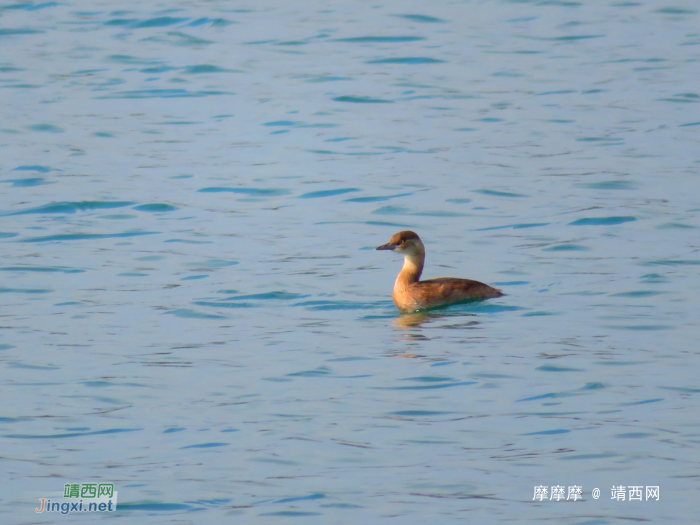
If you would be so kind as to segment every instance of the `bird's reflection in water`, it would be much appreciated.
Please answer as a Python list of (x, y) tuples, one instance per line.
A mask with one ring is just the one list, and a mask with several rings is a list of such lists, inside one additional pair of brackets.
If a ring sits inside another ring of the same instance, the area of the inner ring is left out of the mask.
[(414, 312), (400, 315), (393, 319), (392, 323), (397, 330), (410, 330), (414, 328), (419, 328), (428, 323), (438, 315), (433, 312)]
[[(402, 314), (392, 320), (393, 327), (400, 334), (403, 341), (412, 347), (409, 351), (393, 354), (393, 357), (414, 358), (427, 356), (414, 351), (420, 349), (420, 343), (433, 339), (423, 333), (428, 328), (440, 330), (455, 330), (474, 329), (478, 327), (479, 321), (464, 319), (476, 317), (474, 313), (437, 311), (433, 310)], [(436, 326), (429, 326), (442, 320), (447, 321), (458, 321), (454, 323), (441, 323)], [(445, 334), (440, 334), (438, 338)]]
[[(418, 328), (423, 328), (436, 321), (441, 320), (454, 320), (465, 317), (476, 317), (476, 314), (471, 313), (459, 312), (431, 311), (420, 311), (418, 312), (410, 313), (399, 315), (391, 321), (395, 329), (403, 331)], [(467, 322), (461, 322), (454, 324), (441, 325), (435, 328), (457, 329), (462, 328), (475, 328), (479, 321), (471, 320)]]

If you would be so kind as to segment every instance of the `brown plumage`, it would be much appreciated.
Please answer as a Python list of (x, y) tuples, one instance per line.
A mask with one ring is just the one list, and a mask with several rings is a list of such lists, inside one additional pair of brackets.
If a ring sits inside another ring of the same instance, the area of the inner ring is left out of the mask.
[(471, 300), (499, 297), (503, 295), (499, 290), (480, 282), (466, 279), (454, 278), (440, 278), (422, 281), (419, 280), (424, 266), (425, 250), (423, 243), (415, 232), (409, 231), (403, 231), (394, 235), (387, 244), (378, 247), (377, 250), (391, 250), (404, 255), (404, 264), (395, 282), (392, 296), (395, 304), (401, 312), (409, 312), (448, 305)]

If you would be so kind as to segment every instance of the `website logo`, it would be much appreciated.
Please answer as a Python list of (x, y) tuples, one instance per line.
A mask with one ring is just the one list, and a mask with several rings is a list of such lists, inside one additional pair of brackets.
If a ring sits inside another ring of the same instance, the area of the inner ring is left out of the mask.
[(66, 514), (80, 512), (116, 512), (117, 504), (118, 492), (114, 490), (114, 484), (110, 483), (69, 483), (64, 485), (63, 498), (40, 498), (40, 503), (39, 507), (35, 509), (36, 513), (50, 512), (55, 513)]

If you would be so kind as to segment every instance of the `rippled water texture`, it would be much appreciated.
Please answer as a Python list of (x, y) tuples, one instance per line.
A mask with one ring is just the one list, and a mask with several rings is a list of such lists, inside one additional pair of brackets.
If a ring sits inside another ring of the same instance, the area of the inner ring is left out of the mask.
[[(700, 7), (690, 0), (388, 2), (78, 1), (0, 5), (0, 240), (1, 360), (2, 371), (0, 522), (7, 523), (69, 523), (78, 518), (34, 512), (40, 498), (60, 494), (65, 483), (113, 482), (120, 495), (116, 519), (137, 523), (557, 523), (562, 524), (693, 523), (699, 514), (698, 323), (700, 120)], [(425, 276), (470, 277), (503, 288), (506, 297), (423, 314), (398, 315), (389, 295), (401, 258), (372, 250), (402, 228), (418, 231), (429, 250)], [(584, 502), (532, 501), (535, 485), (582, 486)], [(660, 486), (660, 501), (611, 501), (611, 486)]]

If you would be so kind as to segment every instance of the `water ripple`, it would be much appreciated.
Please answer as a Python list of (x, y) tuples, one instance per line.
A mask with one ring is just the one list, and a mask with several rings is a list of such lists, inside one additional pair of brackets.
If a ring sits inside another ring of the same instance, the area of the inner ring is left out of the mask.
[(59, 202), (15, 212), (7, 213), (5, 215), (43, 214), (52, 213), (58, 213), (71, 214), (80, 211), (86, 211), (98, 209), (110, 209), (129, 206), (135, 203), (127, 201), (81, 201), (79, 202)]
[(156, 234), (161, 232), (128, 231), (130, 232), (126, 232), (111, 234), (97, 234), (83, 233), (61, 234), (20, 239), (16, 242), (35, 243), (41, 242), (64, 241), (85, 240), (89, 240), (113, 238), (125, 238)]
[(428, 57), (392, 57), (394, 58), (379, 59), (367, 61), (366, 63), (371, 64), (408, 64), (412, 65), (423, 64), (428, 64), (445, 63), (445, 61)]
[(140, 431), (144, 428), (114, 428), (99, 431), (83, 432), (74, 432), (58, 434), (11, 434), (5, 435), (2, 437), (17, 439), (46, 439), (69, 438), (96, 435), (111, 434)]
[(367, 103), (371, 104), (384, 103), (393, 103), (393, 101), (368, 97), (348, 96), (340, 96), (332, 99), (335, 101), (341, 102), (360, 103)]
[(425, 40), (425, 37), (415, 36), (366, 36), (364, 37), (358, 37), (333, 39), (333, 41), (339, 42), (358, 43), (390, 43), (411, 42)]

